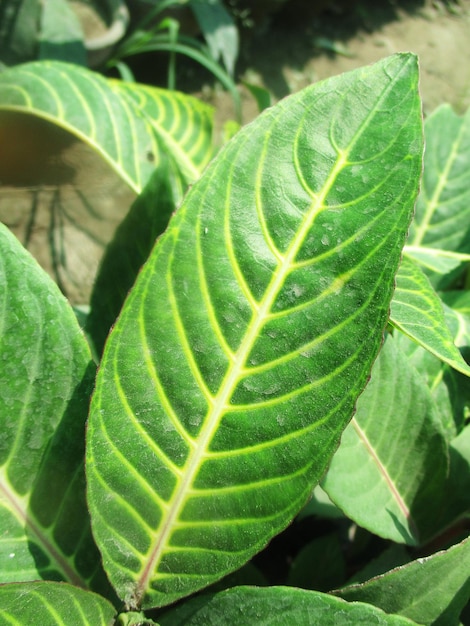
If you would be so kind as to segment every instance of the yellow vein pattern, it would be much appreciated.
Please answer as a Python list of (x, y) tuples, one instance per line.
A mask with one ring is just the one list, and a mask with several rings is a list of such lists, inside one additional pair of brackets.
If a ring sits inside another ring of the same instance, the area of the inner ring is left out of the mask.
[[(241, 565), (291, 521), (322, 474), (350, 416), (381, 343), (401, 251), (417, 191), (422, 151), (421, 126), (414, 57), (399, 55), (370, 68), (317, 85), (279, 103), (235, 136), (209, 165), (171, 221), (129, 297), (105, 351), (90, 412), (87, 469), (94, 531), (109, 577), (129, 607), (159, 606), (190, 593)], [(119, 565), (123, 555), (105, 540), (110, 527), (129, 538), (131, 531), (129, 517), (109, 505), (109, 512), (101, 511), (105, 495), (100, 486), (103, 479), (109, 490), (107, 500), (124, 496), (144, 519), (157, 515), (150, 547), (143, 549), (131, 575)], [(156, 495), (147, 499), (131, 476), (137, 471)], [(166, 467), (161, 466), (165, 456), (172, 460)], [(138, 421), (145, 434), (139, 436)]]
[(187, 184), (196, 180), (212, 156), (212, 134), (213, 110), (194, 99), (183, 94), (137, 85), (130, 85), (114, 80), (107, 80), (100, 75), (80, 67), (53, 61), (27, 64), (7, 70), (0, 77), (0, 109), (4, 111), (19, 111), (42, 117), (72, 133), (98, 151), (132, 189), (139, 193), (160, 161), (162, 151), (170, 154), (175, 163), (176, 189), (182, 188), (181, 179)]

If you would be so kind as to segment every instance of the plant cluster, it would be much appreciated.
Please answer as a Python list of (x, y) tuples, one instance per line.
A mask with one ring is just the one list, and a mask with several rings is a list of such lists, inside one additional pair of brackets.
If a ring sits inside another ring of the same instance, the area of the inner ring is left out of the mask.
[[(105, 253), (81, 329), (74, 311), (55, 284), (5, 226), (0, 229), (1, 331), (0, 386), (0, 624), (131, 624), (190, 625), (426, 624), (458, 625), (470, 593), (470, 545), (468, 531), (470, 482), (469, 367), (463, 357), (470, 344), (468, 199), (470, 195), (470, 112), (460, 118), (445, 104), (428, 117), (423, 132), (417, 60), (413, 54), (397, 54), (371, 66), (317, 83), (269, 108), (213, 154), (211, 109), (184, 94), (106, 78), (84, 68), (53, 61), (22, 64), (0, 74), (0, 127), (15, 113), (42, 117), (89, 143), (139, 195)], [(276, 536), (290, 527), (315, 529), (290, 557), (280, 580), (272, 581), (262, 554), (276, 556)]]

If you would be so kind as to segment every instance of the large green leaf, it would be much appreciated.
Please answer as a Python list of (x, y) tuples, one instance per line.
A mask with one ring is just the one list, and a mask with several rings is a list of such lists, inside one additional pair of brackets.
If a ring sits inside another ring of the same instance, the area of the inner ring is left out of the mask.
[(30, 626), (36, 625), (47, 626), (112, 626), (116, 612), (113, 606), (106, 600), (100, 596), (67, 584), (40, 581), (5, 585), (0, 585), (1, 625)]
[(79, 328), (72, 310), (55, 285), (7, 229), (0, 225), (0, 421), (0, 536), (0, 582), (25, 581), (41, 578), (67, 580), (81, 586), (95, 585), (102, 573), (99, 555), (92, 539), (86, 505), (83, 462), (84, 450), (84, 429), (94, 372), (87, 344)]
[(411, 54), (391, 56), (378, 64), (315, 85), (269, 109), (230, 141), (191, 189), (146, 263), (106, 344), (89, 415), (87, 457), (88, 493), (94, 531), (108, 574), (119, 595), (132, 607), (164, 605), (208, 584), (240, 566), (290, 522), (306, 500), (325, 469), (366, 380), (381, 343), (401, 250), (417, 191), (421, 165), (422, 137), (416, 58)]
[(439, 416), (429, 390), (396, 346), (393, 337), (388, 337), (372, 370), (370, 382), (358, 401), (356, 415), (343, 433), (341, 444), (333, 458), (322, 486), (336, 505), (358, 524), (383, 537), (413, 545), (422, 542), (437, 530), (435, 520), (441, 504), (448, 467), (447, 446)]
[(135, 84), (129, 85), (102, 76), (79, 66), (59, 62), (45, 61), (26, 64), (12, 68), (0, 74), (0, 115), (8, 122), (8, 112), (13, 111), (38, 116), (60, 126), (91, 146), (107, 161), (127, 184), (138, 193), (142, 190), (161, 157), (162, 146), (169, 150), (175, 163), (175, 170), (187, 184), (196, 179), (211, 156), (212, 109), (195, 99), (180, 93)]
[(422, 246), (456, 252), (470, 253), (469, 221), (470, 213), (470, 108), (464, 116), (458, 116), (448, 104), (439, 107), (427, 118), (425, 126), (426, 146), (422, 184), (417, 204), (415, 217), (411, 225), (408, 243), (413, 246)]
[(413, 262), (405, 257), (402, 261), (397, 275), (395, 292), (391, 305), (390, 320), (394, 326), (442, 360), (464, 374), (470, 376), (470, 369), (454, 344), (452, 335), (446, 324), (442, 303), (423, 271)]
[(258, 588), (254, 587), (236, 587), (215, 595), (202, 595), (167, 613), (159, 618), (160, 626), (246, 626), (311, 626), (315, 624), (323, 626), (349, 626), (353, 625), (402, 626), (416, 624), (410, 620), (397, 615), (388, 615), (375, 607), (368, 604), (357, 602), (348, 603), (323, 593), (287, 587)]
[(381, 608), (388, 613), (403, 615), (424, 625), (443, 626), (458, 626), (460, 613), (467, 603), (470, 595), (470, 538), (448, 549), (415, 561), (393, 570), (364, 583), (344, 588), (336, 593), (349, 601), (367, 602)]

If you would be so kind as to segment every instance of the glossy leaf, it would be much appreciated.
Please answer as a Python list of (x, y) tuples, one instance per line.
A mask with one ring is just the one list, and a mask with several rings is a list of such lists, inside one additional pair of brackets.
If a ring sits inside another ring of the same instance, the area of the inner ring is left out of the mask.
[(358, 524), (378, 535), (399, 543), (416, 544), (425, 540), (436, 531), (435, 520), (440, 506), (448, 468), (447, 444), (436, 408), (428, 388), (424, 386), (420, 377), (397, 347), (392, 337), (388, 337), (372, 370), (370, 382), (359, 399), (355, 416), (343, 434), (340, 447), (334, 456), (322, 486), (336, 505)]
[(396, 279), (396, 288), (391, 305), (390, 320), (394, 326), (442, 360), (461, 372), (470, 376), (470, 368), (466, 363), (453, 342), (453, 338), (446, 324), (442, 304), (439, 297), (434, 290), (428, 279), (419, 267), (410, 260), (405, 257), (400, 266)]
[(78, 588), (68, 584), (39, 581), (38, 582), (20, 583), (5, 585), (0, 585), (0, 604), (1, 610), (0, 623), (18, 626), (30, 626), (34, 625), (49, 626), (112, 626), (116, 612), (113, 606), (101, 596)]
[(191, 600), (159, 617), (160, 626), (245, 626), (299, 626), (310, 626), (315, 623), (324, 626), (344, 626), (357, 625), (392, 626), (411, 625), (415, 623), (401, 616), (387, 614), (373, 606), (363, 603), (348, 603), (323, 593), (287, 587), (258, 588), (254, 587), (238, 587), (213, 595), (202, 595)]
[(426, 148), (424, 160), (424, 168), (421, 189), (417, 204), (415, 217), (411, 225), (408, 244), (414, 246), (422, 246), (457, 252), (470, 253), (469, 221), (470, 215), (470, 108), (464, 116), (457, 115), (447, 103), (435, 110), (427, 119), (425, 125)]
[(161, 158), (162, 146), (169, 148), (175, 163), (175, 171), (182, 173), (185, 184), (197, 177), (212, 153), (209, 148), (212, 124), (212, 110), (197, 100), (179, 93), (106, 79), (102, 76), (79, 66), (58, 62), (44, 62), (16, 66), (0, 74), (0, 114), (7, 117), (10, 110), (38, 116), (60, 126), (90, 145), (105, 159), (131, 188), (138, 193), (142, 190)]
[(99, 555), (92, 539), (85, 499), (84, 471), (83, 467), (85, 422), (94, 373), (87, 344), (79, 328), (72, 310), (56, 286), (8, 230), (1, 224), (0, 231), (0, 433), (0, 582), (25, 581), (39, 578), (66, 580), (80, 586), (99, 585), (102, 574)]
[(381, 608), (386, 612), (402, 615), (423, 625), (444, 626), (458, 626), (460, 613), (470, 598), (470, 538), (448, 549), (412, 562), (362, 584), (344, 588), (336, 593), (349, 601), (367, 602)]
[(217, 156), (185, 198), (143, 269), (107, 342), (90, 411), (87, 445), (88, 496), (94, 533), (101, 550), (108, 575), (119, 594), (130, 607), (166, 605), (237, 569), (291, 521), (324, 471), (363, 387), (382, 341), (396, 270), (417, 190), (422, 152), (421, 120), (415, 56), (406, 54), (393, 56), (372, 67), (319, 83), (279, 103), (237, 134)]

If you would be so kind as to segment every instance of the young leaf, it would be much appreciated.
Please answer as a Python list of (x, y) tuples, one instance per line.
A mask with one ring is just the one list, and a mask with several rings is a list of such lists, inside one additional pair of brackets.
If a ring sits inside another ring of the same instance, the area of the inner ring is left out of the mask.
[(463, 117), (456, 115), (448, 104), (438, 107), (427, 119), (425, 125), (426, 147), (422, 185), (417, 204), (415, 217), (411, 225), (408, 244), (414, 246), (422, 246), (457, 252), (469, 253), (470, 181), (470, 108)]
[(0, 582), (23, 581), (41, 578), (67, 580), (79, 586), (99, 585), (102, 574), (99, 554), (92, 539), (86, 505), (83, 462), (85, 422), (94, 373), (86, 341), (79, 329), (74, 313), (54, 283), (4, 226), (0, 224), (0, 430), (1, 434), (0, 462)]
[(107, 80), (98, 74), (78, 66), (59, 62), (43, 61), (16, 66), (0, 74), (0, 113), (7, 118), (10, 111), (36, 115), (62, 127), (90, 145), (104, 158), (130, 187), (138, 193), (142, 190), (161, 158), (161, 146), (165, 144), (169, 148), (185, 182), (191, 182), (197, 176), (213, 153), (209, 148), (212, 124), (212, 110), (197, 100), (186, 95), (161, 89), (136, 85), (127, 85), (115, 80)]
[(116, 612), (113, 606), (101, 596), (64, 583), (37, 581), (4, 585), (0, 585), (1, 623), (22, 626), (40, 625), (45, 626), (65, 626), (69, 625), (78, 626), (109, 626), (114, 623), (114, 619)]
[(334, 456), (322, 485), (334, 503), (359, 525), (380, 536), (412, 545), (423, 541), (436, 531), (435, 518), (439, 508), (448, 468), (447, 446), (440, 421), (429, 390), (396, 346), (393, 338), (389, 335), (374, 365), (369, 383), (358, 401), (356, 415), (343, 433), (340, 447)]
[(248, 587), (236, 587), (214, 595), (201, 595), (166, 613), (158, 618), (160, 626), (241, 626), (290, 626), (309, 626), (316, 624), (323, 626), (348, 626), (352, 625), (397, 626), (409, 626), (416, 623), (399, 615), (389, 615), (369, 604), (357, 602), (350, 603), (341, 601), (333, 596), (318, 592), (286, 587), (270, 587), (266, 588)]
[(441, 300), (434, 290), (428, 279), (420, 268), (410, 260), (405, 257), (402, 261), (396, 277), (396, 289), (391, 303), (390, 320), (394, 326), (442, 360), (464, 374), (470, 376), (470, 368), (465, 361), (453, 342), (453, 338), (446, 324)]
[(89, 416), (87, 455), (88, 496), (94, 532), (113, 586), (130, 607), (163, 606), (210, 583), (242, 565), (293, 519), (324, 471), (351, 414), (381, 344), (396, 272), (416, 193), (421, 168), (422, 136), (415, 56), (401, 53), (372, 66), (314, 85), (272, 107), (228, 142), (192, 188), (143, 268), (106, 345)]
[(375, 605), (388, 613), (399, 614), (424, 625), (443, 626), (458, 626), (460, 613), (468, 601), (470, 594), (470, 538), (444, 551), (436, 553), (426, 558), (421, 558), (364, 583), (344, 588), (334, 593), (347, 600), (365, 602)]

